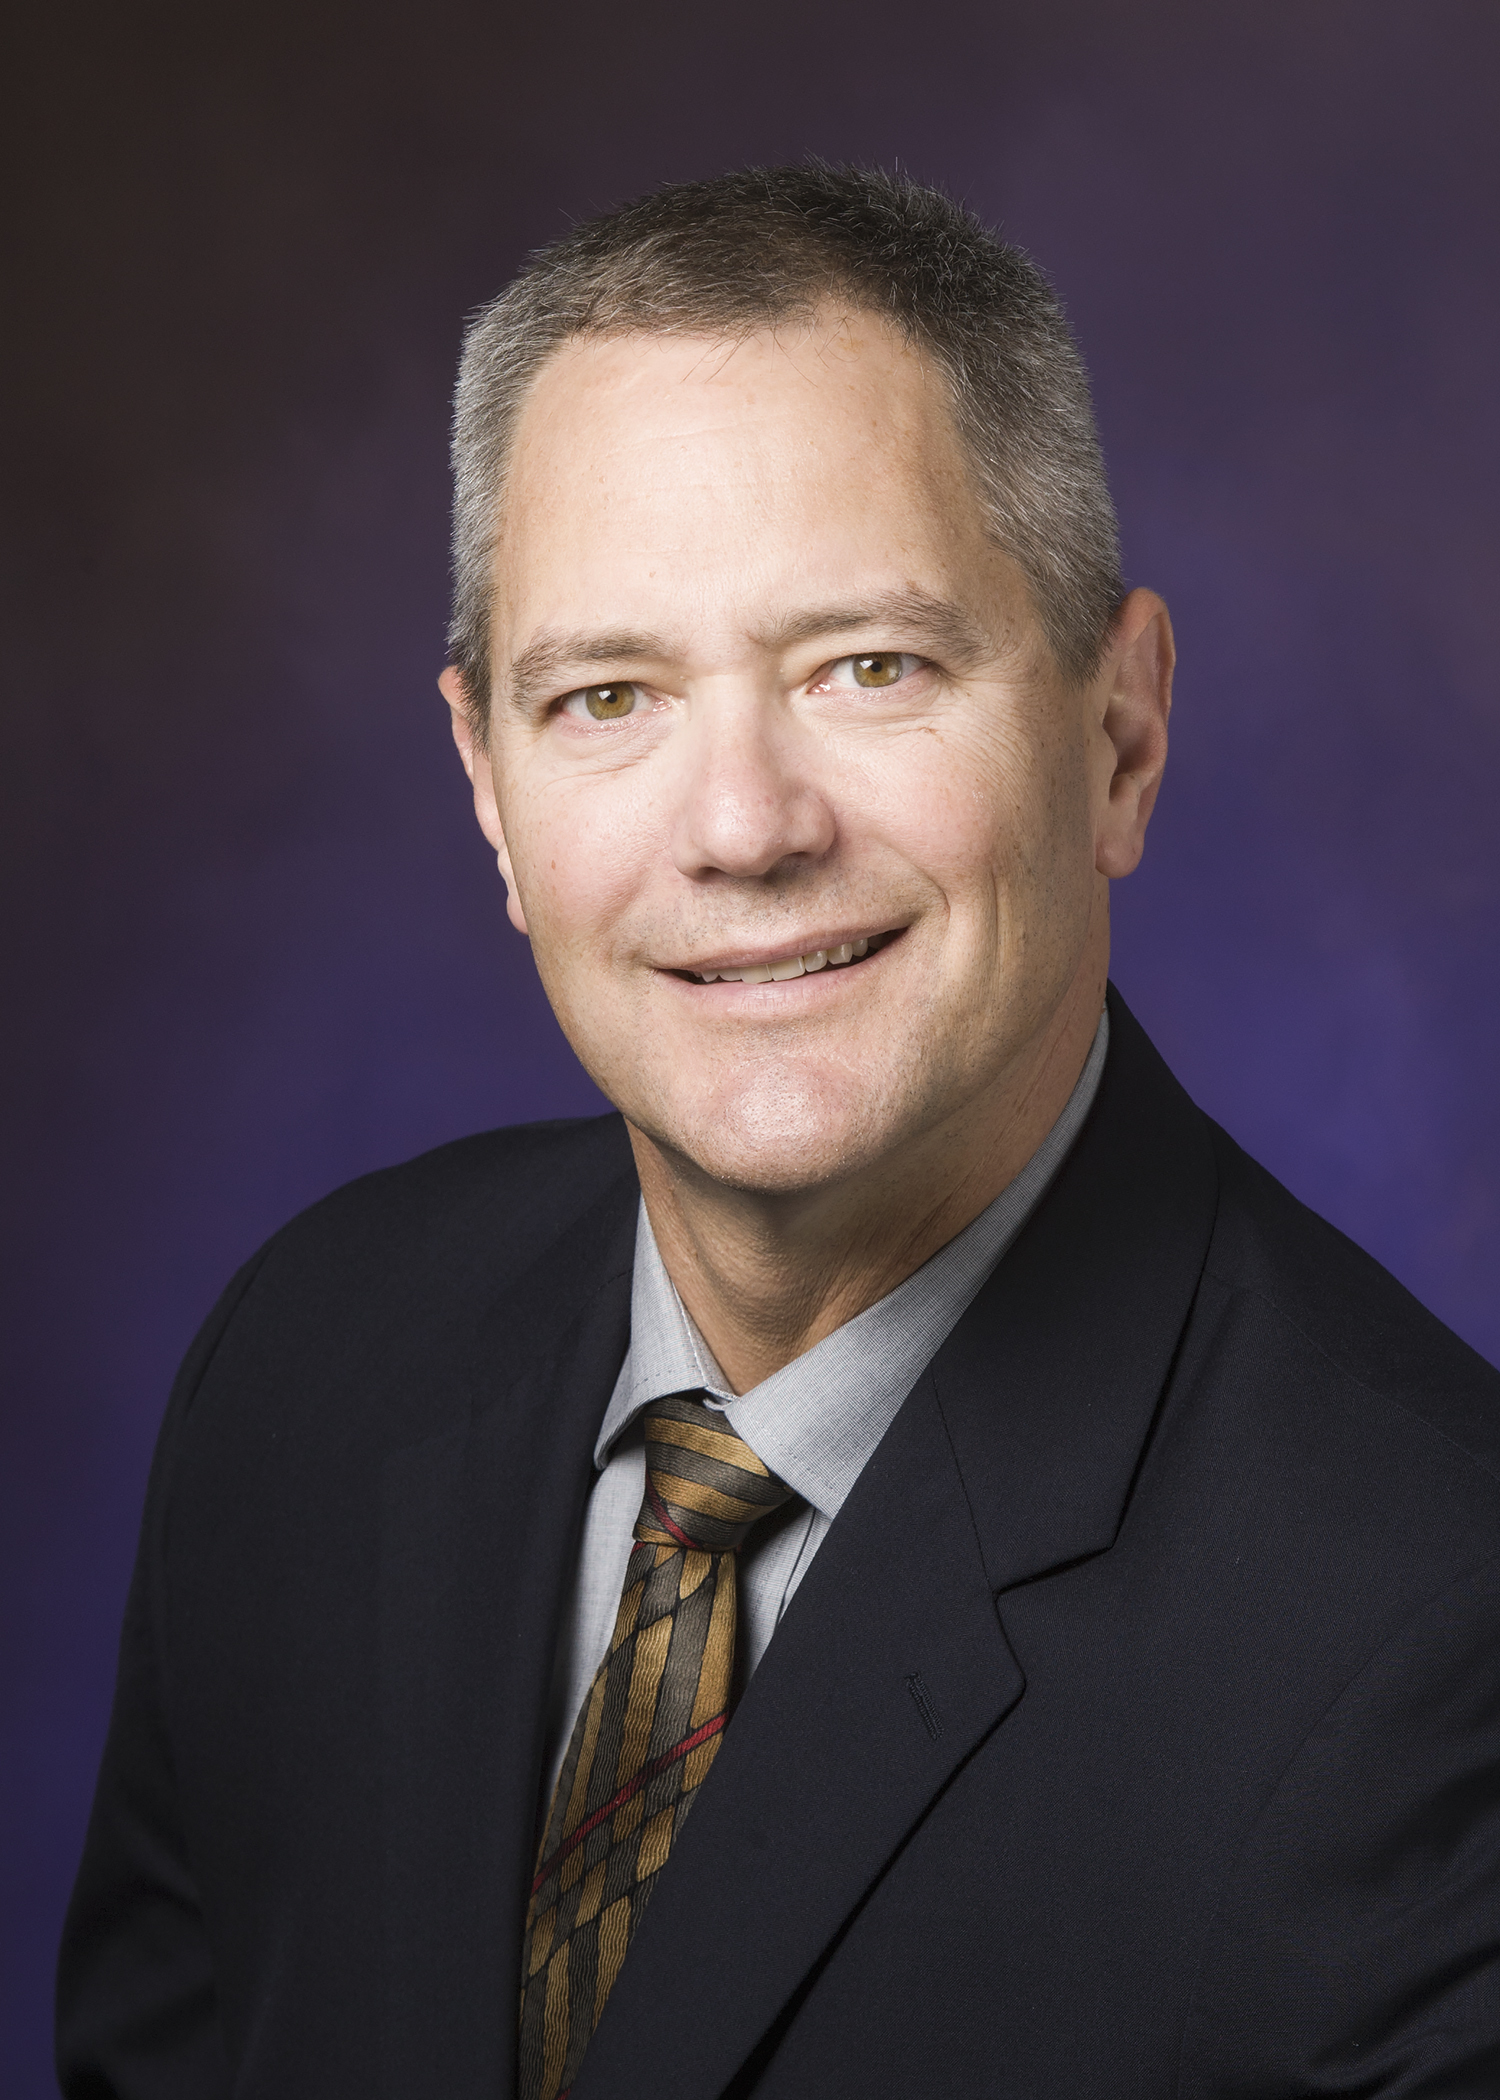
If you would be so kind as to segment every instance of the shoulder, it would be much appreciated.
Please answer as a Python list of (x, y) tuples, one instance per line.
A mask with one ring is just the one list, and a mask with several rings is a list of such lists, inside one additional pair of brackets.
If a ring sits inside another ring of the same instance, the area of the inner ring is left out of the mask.
[(1218, 1214), (1206, 1264), (1206, 1279), (1229, 1292), (1242, 1317), (1251, 1319), (1275, 1354), (1299, 1358), (1303, 1380), (1363, 1394), (1387, 1421), (1400, 1414), (1419, 1444), (1439, 1440), (1465, 1469), (1489, 1475), (1500, 1486), (1500, 1373), (1442, 1323), (1369, 1254), (1301, 1202), (1216, 1126), (1210, 1125), (1221, 1187)]
[(521, 1125), (470, 1136), (349, 1182), (295, 1217), (261, 1251), (262, 1271), (308, 1266), (376, 1279), (392, 1263), (426, 1267), (454, 1263), (463, 1271), (479, 1260), (490, 1273), (528, 1266), (611, 1188), (635, 1173), (623, 1119), (612, 1114), (594, 1118)]
[(1183, 2093), (1305, 2091), (1311, 2063), (1359, 2065), (1359, 2090), (1384, 2089), (1415, 2064), (1424, 2089), (1452, 2091), (1460, 2063), (1483, 2082), (1495, 2050), (1494, 1851), (1500, 1840), (1500, 1712), (1493, 1659), (1500, 1627), (1500, 1376), (1371, 1258), (1213, 1129), (1221, 1198), (1202, 1285), (1211, 1333), (1199, 1352), (1212, 1450), (1200, 1471), (1193, 1558), (1195, 1614), (1216, 1609), (1212, 1697), (1236, 1733), (1218, 1752), (1227, 1779), (1243, 1744), (1262, 1760), (1202, 1947), (1181, 2057)]
[(193, 1417), (196, 1438), (248, 1423), (268, 1439), (287, 1431), (359, 1442), (412, 1435), (464, 1403), (475, 1363), (512, 1356), (561, 1313), (582, 1264), (568, 1253), (578, 1236), (616, 1267), (628, 1261), (639, 1189), (622, 1118), (609, 1117), (520, 1126), (469, 1137), (360, 1178), (334, 1191), (283, 1226), (233, 1279), (187, 1355), (169, 1408), (164, 1445)]

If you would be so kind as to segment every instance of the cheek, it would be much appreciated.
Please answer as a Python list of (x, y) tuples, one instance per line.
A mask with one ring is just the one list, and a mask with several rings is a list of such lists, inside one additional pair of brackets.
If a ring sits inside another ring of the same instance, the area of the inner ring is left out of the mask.
[(623, 783), (617, 793), (595, 780), (553, 783), (516, 797), (505, 827), (516, 878), (535, 944), (561, 954), (596, 946), (639, 894), (652, 847), (644, 813)]
[(1066, 780), (1015, 724), (1002, 721), (984, 734), (958, 738), (930, 728), (905, 737), (895, 763), (883, 768), (877, 791), (881, 828), (900, 852), (942, 889), (957, 909), (966, 897), (988, 908), (998, 894), (1033, 885), (1038, 873), (1057, 857), (1065, 834), (1077, 831), (1076, 797), (1068, 794)]

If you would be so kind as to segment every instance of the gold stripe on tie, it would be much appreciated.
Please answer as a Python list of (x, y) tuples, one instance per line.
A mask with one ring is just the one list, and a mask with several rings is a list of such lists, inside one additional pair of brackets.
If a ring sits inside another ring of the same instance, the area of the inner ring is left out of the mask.
[(724, 1492), (716, 1488), (664, 1472), (652, 1474), (653, 1484), (661, 1500), (673, 1511), (684, 1510), (719, 1518), (734, 1525), (751, 1523), (764, 1512), (764, 1506)]
[(622, 1897), (615, 1902), (605, 1914), (600, 1926), (598, 1967), (593, 2019), (596, 2026), (606, 1999), (616, 1979), (626, 1951), (632, 1925), (631, 1904), (629, 1897)]
[(548, 1965), (545, 1984), (543, 2080), (555, 2088), (567, 2056), (569, 2039), (568, 1950), (564, 1945)]
[[(662, 1419), (652, 1424), (652, 1444), (670, 1444), (695, 1451), (713, 1459), (726, 1459), (763, 1478), (771, 1478), (769, 1471), (733, 1431)], [(738, 1445), (738, 1457), (733, 1451)]]
[(660, 1682), (666, 1663), (673, 1619), (669, 1616), (658, 1620), (637, 1638), (626, 1708), (624, 1734), (615, 1775), (615, 1785), (619, 1786), (634, 1778), (642, 1763), (648, 1746)]
[(582, 1818), (586, 1802), (587, 1784), (602, 1717), (606, 1686), (602, 1671), (593, 1685), (582, 1715), (584, 1730), (573, 1784), (568, 1793), (563, 1828), (565, 1834), (570, 1833)]
[[(690, 1718), (690, 1727), (695, 1732), (710, 1720), (719, 1683), (731, 1676), (737, 1617), (737, 1602), (734, 1569), (731, 1561), (728, 1565), (721, 1564), (705, 1645), (704, 1661)], [(717, 1739), (713, 1743), (700, 1746), (689, 1754), (690, 1759), (708, 1753), (707, 1761), (711, 1762)]]

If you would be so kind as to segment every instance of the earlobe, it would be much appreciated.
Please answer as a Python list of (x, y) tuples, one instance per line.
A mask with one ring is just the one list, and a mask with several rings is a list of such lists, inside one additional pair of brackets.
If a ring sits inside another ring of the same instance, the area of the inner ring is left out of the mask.
[(448, 666), (438, 680), (439, 689), (450, 710), (452, 735), (473, 791), (475, 813), (482, 832), (496, 852), (497, 865), (507, 889), (507, 913), (515, 929), (525, 935), (528, 930), (501, 821), (490, 755), (476, 740), (460, 671), (454, 666)]
[(507, 914), (515, 930), (529, 938), (529, 929), (506, 854), (502, 851), (497, 857), (497, 862), (507, 889)]

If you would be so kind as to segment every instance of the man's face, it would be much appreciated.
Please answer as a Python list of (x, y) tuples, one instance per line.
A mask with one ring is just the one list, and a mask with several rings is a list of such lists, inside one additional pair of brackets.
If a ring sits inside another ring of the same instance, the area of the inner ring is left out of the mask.
[(636, 337), (569, 345), (542, 370), (521, 416), (498, 551), (491, 754), (474, 756), (477, 796), (552, 1004), (583, 1063), (637, 1130), (721, 1183), (770, 1193), (823, 1186), (981, 1117), (1078, 983), (1107, 907), (1095, 856), (1116, 763), (1097, 694), (1066, 689), (1051, 664), (1016, 570), (988, 541), (941, 380), (876, 321), (858, 315), (805, 331), (738, 342)]

